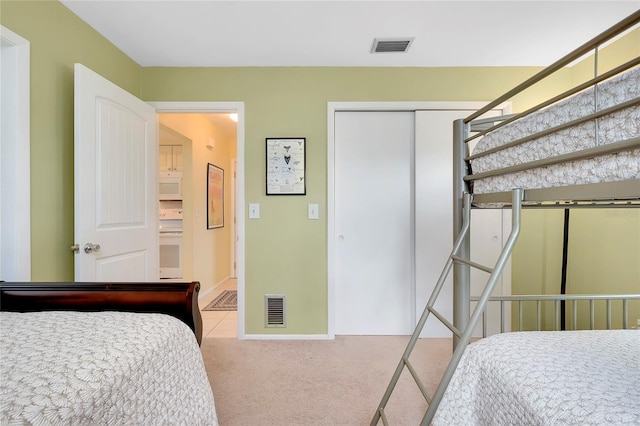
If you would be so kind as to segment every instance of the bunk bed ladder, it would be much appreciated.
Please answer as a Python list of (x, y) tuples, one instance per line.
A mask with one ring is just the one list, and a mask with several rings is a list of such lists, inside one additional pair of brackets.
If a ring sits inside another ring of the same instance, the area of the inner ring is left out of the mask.
[[(411, 337), (371, 422), (371, 426), (376, 426), (381, 419), (385, 426), (389, 424), (384, 410), (399, 379), (405, 367), (407, 368), (428, 404), (428, 408), (422, 421), (421, 425), (429, 425), (432, 420), (449, 383), (476, 326), (481, 318), (488, 300), (496, 283), (504, 268), (519, 234), (523, 193), (522, 189), (514, 189), (512, 195), (512, 230), (493, 269), (476, 263), (460, 256), (466, 238), (469, 234), (470, 230), (471, 194), (464, 193), (462, 227), (455, 242), (451, 253)], [(432, 314), (459, 338), (451, 359), (435, 392), (432, 397), (428, 393), (425, 386), (410, 362), (409, 358), (430, 314)], [(456, 327), (434, 308), (437, 299), (453, 266), (457, 262), (488, 272), (490, 275), (482, 293), (468, 322), (462, 331)]]

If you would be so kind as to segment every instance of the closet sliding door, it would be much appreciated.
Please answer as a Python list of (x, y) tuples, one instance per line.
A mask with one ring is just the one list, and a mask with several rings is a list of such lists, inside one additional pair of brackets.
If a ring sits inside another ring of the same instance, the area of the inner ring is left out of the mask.
[[(336, 111), (334, 122), (334, 224), (332, 228), (334, 270), (333, 303), (336, 335), (410, 335), (428, 300), (451, 250), (453, 242), (452, 217), (453, 170), (452, 135), (453, 121), (469, 114), (471, 109), (431, 109), (411, 111)], [(489, 265), (495, 262), (510, 228), (510, 210), (473, 210), (472, 215), (471, 247), (473, 260)], [(453, 322), (453, 291), (450, 277), (435, 307)], [(434, 318), (430, 318), (421, 337), (451, 337), (451, 332)], [(494, 295), (510, 295), (510, 265), (494, 290)], [(500, 313), (498, 305), (490, 305), (489, 309), (489, 333), (499, 330)], [(474, 271), (471, 276), (471, 295), (479, 295), (487, 277)], [(480, 327), (474, 335), (481, 336)]]
[[(415, 126), (416, 138), (416, 261), (416, 318), (420, 317), (449, 255), (453, 242), (453, 216), (452, 205), (453, 183), (453, 163), (452, 136), (453, 121), (470, 114), (470, 110), (430, 110), (416, 112)], [(489, 209), (473, 209), (471, 213), (471, 258), (476, 262), (492, 267), (497, 260), (510, 230), (511, 220), (511, 210)], [(450, 274), (434, 307), (453, 323), (453, 297), (452, 274)], [(422, 337), (451, 337), (451, 332), (432, 315), (423, 330)], [(500, 305), (492, 302), (487, 307), (487, 334), (494, 334), (500, 331)], [(489, 274), (472, 268), (470, 274), (470, 296), (480, 296)], [(493, 296), (510, 295), (510, 260), (493, 291)], [(505, 323), (509, 322), (510, 306), (505, 306)], [(478, 326), (473, 336), (482, 336), (482, 327)], [(500, 111), (492, 111), (490, 115), (498, 115)], [(476, 306), (472, 302), (471, 311)]]
[(411, 333), (414, 325), (414, 249), (413, 184), (414, 112), (354, 112), (348, 111), (335, 113), (335, 236), (335, 303), (335, 333), (342, 335), (405, 335)]

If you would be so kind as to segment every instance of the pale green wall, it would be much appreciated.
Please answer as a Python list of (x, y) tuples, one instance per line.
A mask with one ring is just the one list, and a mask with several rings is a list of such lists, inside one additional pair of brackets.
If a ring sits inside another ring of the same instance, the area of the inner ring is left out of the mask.
[[(260, 202), (261, 220), (246, 220), (246, 333), (327, 333), (326, 179), (327, 101), (488, 101), (535, 73), (535, 68), (159, 68), (141, 68), (57, 2), (9, 1), (0, 2), (0, 23), (31, 42), (32, 230), (32, 275), (34, 280), (73, 280), (73, 256), (68, 249), (73, 242), (73, 62), (80, 62), (146, 101), (245, 101), (246, 202)], [(307, 196), (265, 197), (264, 192), (264, 137), (303, 136), (307, 138)], [(288, 299), (288, 329), (264, 329), (263, 324), (263, 297), (264, 293), (285, 293)], [(569, 83), (570, 73), (563, 71), (559, 76), (513, 104), (519, 111)], [(315, 201), (321, 205), (321, 221), (306, 220), (306, 205)], [(525, 249), (520, 245), (513, 264), (530, 257), (536, 249)], [(552, 276), (554, 265), (548, 265), (544, 276)], [(525, 277), (525, 287), (538, 285)]]
[[(245, 143), (245, 201), (260, 203), (261, 218), (257, 221), (246, 218), (246, 330), (247, 334), (262, 333), (320, 334), (327, 333), (327, 246), (326, 239), (327, 101), (488, 101), (532, 74), (536, 68), (298, 68), (144, 68), (142, 72), (142, 97), (149, 101), (241, 101), (245, 103), (246, 138)], [(265, 138), (282, 136), (307, 137), (307, 196), (265, 196)], [(287, 328), (264, 328), (264, 294), (287, 294)], [(306, 219), (307, 204), (313, 202), (321, 205), (321, 219), (313, 222)], [(560, 86), (559, 80), (552, 81), (548, 86)]]
[[(640, 54), (640, 29), (639, 27), (610, 45), (600, 50), (597, 60), (598, 64), (597, 68), (599, 73), (608, 71), (622, 63), (638, 57)], [(592, 55), (573, 67), (571, 71), (572, 80), (577, 82), (592, 78), (594, 74), (595, 56)]]
[[(606, 293), (640, 293), (640, 211), (636, 209), (609, 209), (581, 210), (573, 209), (570, 214), (567, 278), (567, 293), (599, 294)], [(513, 255), (512, 281), (514, 294), (555, 294), (560, 293), (563, 227), (564, 210), (558, 209), (524, 210), (522, 233)], [(640, 28), (600, 51), (598, 59), (598, 72), (602, 73), (624, 62), (640, 56)], [(570, 85), (576, 85), (594, 76), (594, 55), (570, 69)], [(549, 304), (544, 307), (545, 323), (551, 327), (553, 316), (553, 306)], [(640, 318), (640, 303), (630, 303), (630, 319)], [(578, 305), (580, 321), (586, 321), (588, 311), (586, 306)], [(614, 321), (620, 322), (620, 305), (614, 305)], [(599, 326), (603, 324), (600, 317)]]
[(32, 277), (33, 281), (73, 281), (73, 255), (69, 247), (74, 244), (73, 235), (73, 143), (74, 139), (73, 116), (73, 67), (76, 62), (82, 63), (135, 95), (140, 95), (140, 67), (57, 1), (13, 1), (1, 0), (0, 5), (0, 23), (30, 42), (31, 60), (31, 221)]
[[(640, 209), (574, 209), (570, 210), (567, 274), (567, 294), (640, 294)], [(563, 209), (524, 210), (521, 234), (512, 258), (512, 294), (560, 294), (564, 215)], [(543, 305), (543, 326), (553, 327), (554, 306), (550, 303)], [(588, 319), (588, 306), (581, 303), (578, 307), (580, 324), (584, 327)], [(629, 305), (629, 316), (633, 322), (640, 317), (640, 304), (634, 302)], [(615, 302), (613, 314), (614, 325), (619, 327), (621, 323), (621, 304)], [(605, 317), (599, 317), (598, 326), (603, 327)], [(532, 315), (535, 308), (531, 304), (526, 312)], [(525, 323), (528, 328), (535, 327), (533, 320)]]

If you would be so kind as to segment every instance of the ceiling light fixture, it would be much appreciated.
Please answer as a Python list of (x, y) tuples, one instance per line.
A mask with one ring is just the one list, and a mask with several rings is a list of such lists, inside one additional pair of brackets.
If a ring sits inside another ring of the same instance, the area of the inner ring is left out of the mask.
[(239, 121), (238, 120), (238, 114), (236, 113), (229, 113), (228, 115), (231, 120), (235, 122)]

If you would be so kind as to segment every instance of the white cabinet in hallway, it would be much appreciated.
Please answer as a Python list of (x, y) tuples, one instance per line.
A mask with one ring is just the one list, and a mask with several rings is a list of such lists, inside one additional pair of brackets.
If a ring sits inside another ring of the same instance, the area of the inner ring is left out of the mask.
[(183, 147), (180, 145), (160, 145), (159, 150), (159, 171), (162, 172), (183, 171)]

